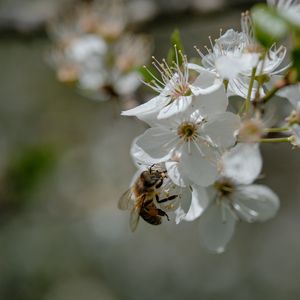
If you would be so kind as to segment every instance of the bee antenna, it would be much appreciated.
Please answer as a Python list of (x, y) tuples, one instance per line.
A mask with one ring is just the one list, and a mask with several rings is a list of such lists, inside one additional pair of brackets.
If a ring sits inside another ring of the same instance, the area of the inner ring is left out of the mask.
[(156, 164), (152, 164), (149, 169), (149, 172), (152, 173), (152, 169), (155, 165)]

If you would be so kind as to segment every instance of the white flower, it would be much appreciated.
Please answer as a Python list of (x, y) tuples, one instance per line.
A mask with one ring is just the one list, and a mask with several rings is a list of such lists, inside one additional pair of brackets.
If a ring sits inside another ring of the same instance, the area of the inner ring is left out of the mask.
[(68, 58), (76, 63), (83, 64), (87, 62), (87, 60), (89, 60), (94, 56), (99, 57), (97, 56), (102, 56), (106, 53), (107, 49), (107, 45), (106, 45), (105, 41), (98, 36), (94, 34), (87, 34), (80, 36), (70, 41), (70, 43), (66, 49), (65, 48), (66, 55)]
[(277, 8), (279, 13), (280, 14), (284, 17), (290, 22), (296, 25), (296, 26), (300, 26), (300, 4), (299, 0), (267, 0), (268, 4)]
[[(157, 78), (151, 71), (147, 69), (154, 80), (150, 83), (145, 83), (158, 93), (159, 95), (145, 103), (133, 109), (127, 111), (123, 111), (121, 115), (130, 116), (135, 116), (144, 121), (148, 122), (153, 119), (164, 119), (175, 115), (188, 109), (192, 102), (197, 101), (197, 98), (192, 96), (205, 95), (218, 89), (222, 84), (222, 80), (214, 73), (192, 64), (187, 64), (187, 58), (179, 51), (177, 51), (175, 47), (176, 61), (173, 66), (169, 66), (165, 60), (161, 63), (154, 58), (153, 64), (161, 76), (161, 79)], [(189, 73), (189, 69), (193, 69), (200, 74), (193, 83), (190, 83)], [(179, 54), (183, 62), (180, 66)]]
[(250, 223), (256, 221), (265, 221), (273, 217), (279, 209), (279, 200), (276, 194), (265, 185), (252, 184), (261, 171), (262, 161), (257, 144), (239, 144), (231, 151), (225, 154), (223, 158), (223, 170), (222, 175), (215, 183), (210, 192), (210, 203), (199, 219), (199, 227), (201, 240), (204, 246), (210, 250), (218, 253), (223, 252), (226, 246), (233, 236), (236, 222), (240, 219)]
[(143, 134), (136, 139), (136, 144), (148, 155), (153, 159), (161, 162), (166, 161), (172, 158), (174, 154), (179, 154), (180, 158), (180, 163), (186, 175), (192, 182), (201, 186), (206, 186), (212, 183), (216, 178), (218, 174), (218, 160), (221, 152), (234, 144), (235, 140), (235, 131), (239, 128), (240, 122), (239, 117), (229, 112), (225, 112), (228, 102), (223, 86), (213, 93), (207, 95), (203, 95), (201, 101), (198, 102), (188, 110), (178, 115), (165, 120), (157, 121), (155, 127), (149, 129)]
[[(256, 75), (267, 75), (271, 77), (281, 72), (286, 68), (278, 69), (282, 62), (286, 54), (286, 48), (281, 46), (277, 49), (275, 45), (270, 49), (265, 57), (264, 63), (259, 59), (264, 50), (256, 41), (253, 35), (253, 31), (252, 20), (248, 12), (242, 14), (241, 22), (242, 32), (237, 32), (232, 29), (228, 30), (213, 43), (210, 37), (212, 49), (208, 49), (208, 54), (204, 55), (198, 48), (197, 50), (202, 58), (202, 63), (204, 67), (219, 74), (221, 77), (228, 80), (228, 86), (227, 90), (229, 96), (236, 95), (247, 98), (250, 80), (253, 68), (257, 67)], [(257, 83), (255, 80), (254, 85), (252, 90), (251, 99), (254, 99), (257, 89)], [(259, 90), (262, 95), (264, 90)]]

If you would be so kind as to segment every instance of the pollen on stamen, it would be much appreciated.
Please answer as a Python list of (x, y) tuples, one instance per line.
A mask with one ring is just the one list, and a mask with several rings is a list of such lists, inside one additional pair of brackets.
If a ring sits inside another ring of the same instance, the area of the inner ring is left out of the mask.
[(181, 50), (177, 50), (176, 44), (174, 45), (175, 55), (175, 61), (173, 61), (171, 65), (164, 58), (160, 63), (153, 55), (152, 59), (153, 59), (152, 65), (155, 69), (159, 76), (155, 75), (148, 67), (144, 67), (152, 79), (150, 82), (144, 82), (144, 84), (148, 86), (160, 94), (168, 98), (172, 101), (177, 99), (182, 96), (186, 96), (189, 92), (189, 74), (187, 64), (188, 63), (187, 56), (183, 54)]
[(178, 128), (177, 133), (179, 137), (185, 141), (189, 141), (193, 140), (198, 137), (198, 125), (192, 122), (183, 122)]

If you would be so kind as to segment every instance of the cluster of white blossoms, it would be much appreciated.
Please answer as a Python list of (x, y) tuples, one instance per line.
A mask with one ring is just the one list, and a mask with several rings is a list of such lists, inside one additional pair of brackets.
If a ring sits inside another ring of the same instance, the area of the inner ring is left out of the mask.
[[(96, 100), (106, 100), (114, 97), (123, 100), (133, 102), (134, 94), (141, 83), (137, 71), (138, 67), (148, 62), (152, 51), (152, 41), (148, 36), (141, 34), (134, 34), (128, 27), (129, 21), (127, 16), (125, 3), (122, 0), (106, 1), (95, 1), (86, 3), (76, 6), (76, 11), (72, 11), (69, 15), (62, 18), (51, 23), (49, 27), (49, 33), (53, 43), (53, 48), (50, 54), (50, 61), (57, 71), (57, 79), (66, 83), (75, 83), (82, 94)], [(137, 103), (129, 104), (127, 105), (135, 106)]]
[[(212, 251), (219, 253), (223, 251), (233, 235), (236, 223), (240, 220), (251, 223), (269, 220), (277, 213), (280, 204), (278, 196), (267, 186), (255, 183), (262, 171), (262, 157), (260, 151), (260, 142), (288, 142), (295, 146), (300, 145), (300, 84), (291, 85), (288, 79), (290, 65), (284, 61), (288, 50), (283, 46), (273, 45), (268, 48), (262, 47), (254, 37), (252, 21), (250, 13), (246, 11), (241, 18), (241, 33), (230, 29), (213, 42), (211, 39), (211, 47), (206, 54), (195, 48), (201, 57), (201, 64), (190, 63), (185, 55), (175, 47), (176, 60), (170, 65), (164, 60), (160, 62), (154, 58), (155, 72), (148, 70), (154, 80), (146, 84), (158, 92), (156, 96), (147, 102), (135, 108), (122, 112), (122, 116), (134, 116), (148, 124), (150, 128), (134, 140), (131, 150), (131, 154), (137, 166), (144, 168), (153, 164), (163, 166), (167, 172), (168, 186), (173, 185), (173, 193), (178, 194), (177, 198), (164, 203), (154, 202), (161, 210), (174, 209), (176, 223), (183, 221), (197, 221), (199, 225), (200, 237), (203, 245)], [(265, 105), (275, 94), (290, 101), (294, 109), (289, 117), (285, 119), (284, 126), (267, 128), (264, 121)], [(230, 96), (239, 96), (241, 105), (238, 112), (229, 106)], [(272, 5), (284, 8), (284, 1), (268, 1)], [(285, 1), (288, 10), (293, 1)], [(280, 135), (274, 138), (269, 133)], [(167, 188), (163, 185), (162, 192)]]

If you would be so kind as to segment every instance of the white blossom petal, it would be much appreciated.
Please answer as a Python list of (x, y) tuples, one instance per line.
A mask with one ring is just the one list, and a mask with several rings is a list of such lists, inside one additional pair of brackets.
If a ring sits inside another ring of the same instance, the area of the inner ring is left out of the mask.
[(209, 198), (207, 193), (206, 188), (194, 185), (192, 187), (192, 199), (190, 207), (183, 219), (186, 221), (192, 221), (198, 218), (204, 211), (207, 207), (209, 202)]
[(168, 104), (168, 99), (160, 96), (156, 96), (147, 102), (127, 111), (122, 111), (121, 115), (126, 116), (135, 116), (141, 120), (147, 122), (150, 120), (156, 119), (157, 115), (161, 108)]
[(161, 109), (158, 114), (157, 118), (160, 119), (164, 119), (173, 116), (177, 114), (185, 111), (190, 105), (192, 101), (192, 97), (190, 96), (183, 96), (174, 100), (169, 104), (162, 108)]
[(136, 139), (136, 145), (139, 147), (148, 155), (153, 159), (157, 159), (161, 162), (168, 160), (172, 154), (172, 150), (174, 150), (176, 146), (178, 141), (177, 136), (170, 131), (162, 127), (157, 127), (155, 128), (151, 128), (147, 130), (141, 135)]
[(215, 62), (217, 72), (219, 73), (222, 78), (229, 79), (233, 79), (237, 77), (239, 73), (241, 73), (243, 70), (242, 66), (239, 64), (239, 60), (237, 58), (233, 57), (225, 56), (220, 56), (222, 57), (217, 58)]
[(234, 233), (236, 219), (229, 207), (223, 203), (217, 204), (213, 203), (210, 207), (208, 207), (199, 219), (200, 240), (205, 247), (214, 252), (221, 253), (224, 251), (226, 246), (231, 239)]
[(169, 178), (177, 185), (182, 187), (186, 187), (189, 181), (189, 180), (187, 176), (184, 172), (183, 168), (182, 163), (174, 161), (169, 161), (165, 163), (165, 164)]
[[(208, 146), (201, 147), (201, 149), (193, 143), (191, 143), (189, 148), (188, 145), (186, 145), (181, 157), (183, 166), (184, 166), (184, 171), (192, 182), (193, 182), (197, 185), (204, 186), (208, 186), (214, 182), (218, 175), (216, 156), (215, 156), (214, 152), (204, 148)], [(200, 152), (200, 150), (205, 152), (203, 157), (203, 153)]]
[(295, 108), (297, 108), (298, 104), (299, 102), (300, 104), (300, 84), (295, 84), (297, 85), (292, 85), (284, 88), (279, 91), (278, 94), (278, 95), (282, 97), (287, 98), (294, 107)]
[(259, 221), (265, 221), (275, 216), (279, 208), (280, 204), (278, 196), (269, 188), (263, 185), (252, 184), (252, 185), (239, 186), (232, 196), (233, 201), (233, 205), (240, 218), (248, 222)]
[(232, 79), (236, 78), (239, 74), (244, 73), (248, 75), (250, 73), (251, 76), (252, 68), (254, 67), (258, 64), (259, 56), (257, 53), (246, 53), (238, 56), (234, 56), (234, 54), (223, 56), (218, 57), (215, 62), (217, 72), (221, 75), (222, 78), (228, 79)]
[(155, 159), (148, 155), (142, 148), (138, 146), (136, 142), (137, 138), (135, 138), (131, 146), (130, 153), (136, 166), (138, 167), (142, 165), (151, 165), (156, 164), (160, 162), (160, 159)]
[(190, 88), (193, 94), (197, 96), (200, 95), (204, 95), (209, 94), (215, 91), (221, 87), (219, 86), (223, 85), (223, 83), (222, 79), (214, 72), (207, 70), (202, 67), (195, 64), (188, 64), (188, 68), (198, 72), (200, 74), (190, 86)]
[(208, 118), (213, 115), (218, 113), (222, 113), (226, 111), (228, 104), (228, 98), (227, 98), (224, 86), (222, 85), (215, 91), (209, 94), (205, 95), (200, 95), (194, 98), (193, 102), (192, 107), (199, 110), (200, 113), (202, 117)]
[(240, 143), (233, 148), (228, 152), (225, 153), (222, 158), (223, 170), (222, 175), (229, 178), (234, 180), (237, 184), (250, 184), (257, 178), (261, 171), (262, 167), (262, 157), (259, 148), (258, 144), (247, 144)]
[(174, 213), (175, 213), (175, 223), (178, 224), (180, 223), (186, 214), (189, 209), (191, 205), (192, 198), (192, 194), (190, 188), (188, 187), (186, 188), (181, 188), (181, 191), (178, 193), (179, 197), (178, 196), (177, 200), (179, 204)]
[(237, 131), (240, 126), (240, 117), (230, 112), (226, 112), (224, 113), (216, 114), (210, 118), (208, 122), (204, 125), (202, 129), (204, 134), (208, 135), (215, 144), (222, 149), (226, 149), (234, 144), (236, 140), (235, 136), (235, 132)]

